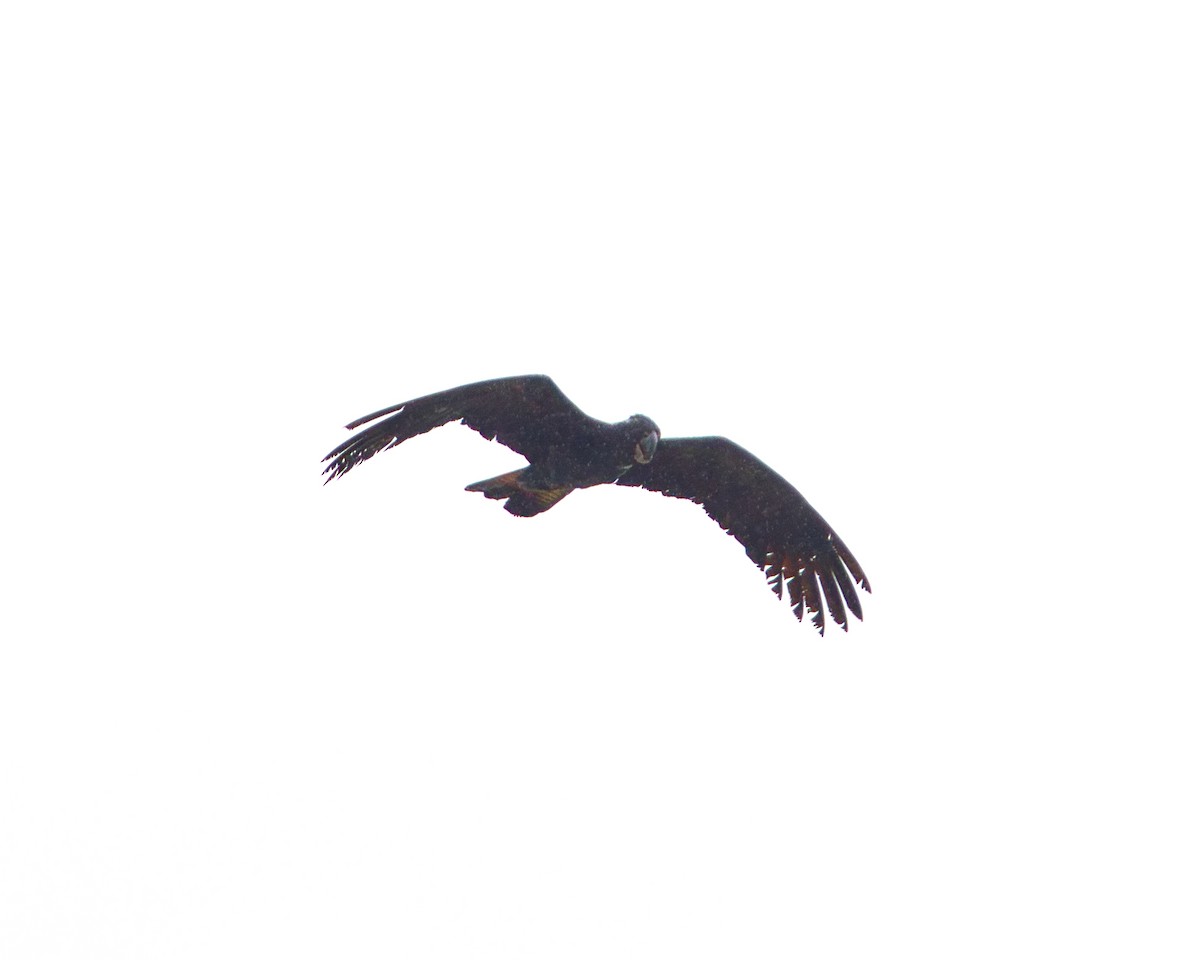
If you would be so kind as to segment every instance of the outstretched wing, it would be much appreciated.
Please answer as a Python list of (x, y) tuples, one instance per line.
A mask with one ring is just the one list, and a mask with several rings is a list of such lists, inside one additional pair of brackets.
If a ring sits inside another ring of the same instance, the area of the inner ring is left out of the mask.
[(461, 421), (490, 440), (495, 439), (529, 459), (537, 457), (553, 446), (568, 443), (590, 419), (546, 375), (530, 375), (496, 379), (457, 387), (392, 406), (360, 418), (346, 426), (352, 430), (381, 417), (387, 417), (335, 448), (326, 457), (327, 482), (380, 452), (451, 421)]
[(847, 608), (861, 621), (863, 612), (854, 581), (869, 593), (870, 586), (861, 566), (831, 527), (789, 482), (744, 448), (722, 437), (661, 439), (650, 464), (635, 464), (617, 482), (696, 502), (743, 545), (749, 557), (764, 570), (773, 589), (782, 599), (784, 584), (797, 619), (811, 611), (813, 623), (823, 636), (826, 607), (836, 624), (847, 630)]

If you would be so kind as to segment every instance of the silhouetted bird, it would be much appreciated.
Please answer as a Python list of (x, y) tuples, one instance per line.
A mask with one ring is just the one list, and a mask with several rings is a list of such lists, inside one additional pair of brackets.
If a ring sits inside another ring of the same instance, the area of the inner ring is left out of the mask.
[(826, 609), (837, 624), (847, 629), (846, 609), (862, 620), (862, 608), (853, 582), (871, 591), (863, 569), (833, 529), (788, 481), (742, 447), (723, 437), (662, 438), (656, 423), (640, 414), (618, 423), (602, 422), (585, 414), (545, 375), (531, 375), (497, 379), (458, 387), (388, 407), (346, 425), (352, 430), (385, 416), (326, 455), (328, 482), (378, 453), (451, 421), (460, 421), (489, 439), (495, 439), (528, 459), (526, 467), (466, 486), (466, 490), (504, 501), (507, 512), (527, 518), (549, 509), (575, 489), (610, 483), (635, 486), (697, 503), (744, 547), (751, 560), (763, 570), (776, 594), (783, 598), (784, 585), (797, 619), (811, 611), (813, 623), (823, 635)]

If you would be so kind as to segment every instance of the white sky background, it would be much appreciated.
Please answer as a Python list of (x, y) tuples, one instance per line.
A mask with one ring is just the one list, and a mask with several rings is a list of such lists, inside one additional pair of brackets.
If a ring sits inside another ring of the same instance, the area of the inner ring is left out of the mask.
[[(0, 23), (5, 441), (5, 636), (0, 652), (0, 948), (3, 957), (928, 957), (1197, 956), (1200, 891), (1194, 441), (1197, 230), (1196, 34), (1182, 4), (275, 4), (14, 4)], [(318, 462), (359, 414), (478, 378), (545, 371), (590, 414), (613, 420), (644, 411), (669, 435), (728, 434), (790, 478), (848, 541), (876, 587), (848, 636), (797, 624), (735, 542), (692, 505), (628, 489), (586, 490), (532, 521), (460, 489), (523, 461), (459, 426), (421, 437), (322, 488)]]

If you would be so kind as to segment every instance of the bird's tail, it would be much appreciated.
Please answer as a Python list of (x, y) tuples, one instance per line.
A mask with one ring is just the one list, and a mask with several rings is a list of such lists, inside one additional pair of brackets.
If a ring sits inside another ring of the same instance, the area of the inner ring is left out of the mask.
[(563, 487), (550, 489), (539, 489), (526, 486), (523, 481), (528, 467), (468, 485), (465, 490), (472, 492), (480, 492), (490, 499), (506, 499), (505, 510), (517, 516), (530, 517), (550, 509), (571, 491), (572, 487)]

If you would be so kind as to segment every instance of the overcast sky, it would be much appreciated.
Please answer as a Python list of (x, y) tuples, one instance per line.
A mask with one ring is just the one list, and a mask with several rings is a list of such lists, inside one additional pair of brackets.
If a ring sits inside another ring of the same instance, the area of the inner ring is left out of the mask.
[[(1188, 4), (378, 3), (240, 3), (16, 3), (0, 19), (3, 305), (5, 633), (0, 660), (0, 955), (15, 958), (563, 958), (1196, 957), (1199, 946), (1195, 465), (1198, 185), (1196, 40)], [(459, 425), (414, 440), (323, 488), (318, 460), (347, 435), (340, 425), (382, 406), (481, 378), (546, 372), (587, 412), (610, 421), (645, 412), (669, 435), (729, 435), (794, 482), (850, 545), (876, 588), (848, 635), (796, 622), (737, 544), (693, 505), (622, 487), (586, 490), (530, 521), (461, 488), (524, 462)]]

